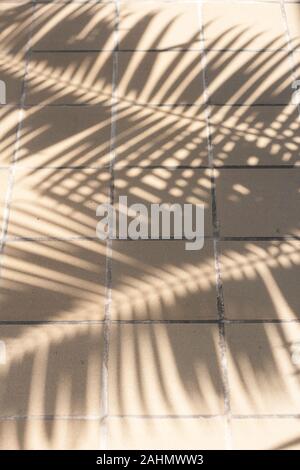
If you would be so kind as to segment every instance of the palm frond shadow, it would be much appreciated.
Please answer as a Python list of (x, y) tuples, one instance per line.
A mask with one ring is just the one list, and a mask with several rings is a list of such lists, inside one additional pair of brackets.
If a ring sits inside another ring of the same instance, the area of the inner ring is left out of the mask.
[[(21, 135), (6, 243), (1, 268), (1, 337), (7, 344), (9, 362), (2, 371), (1, 404), (2, 420), (19, 417), (12, 425), (19, 448), (34, 446), (34, 436), (39, 428), (49, 446), (59, 446), (59, 432), (52, 417), (76, 417), (82, 429), (91, 426), (91, 421), (80, 422), (80, 417), (101, 415), (101, 362), (99, 341), (105, 304), (106, 272), (106, 245), (95, 240), (96, 205), (109, 199), (111, 145), (112, 53), (91, 51), (83, 55), (71, 53), (69, 64), (60, 52), (32, 51), (27, 86), (27, 101)], [(215, 263), (212, 248), (191, 258), (172, 240), (168, 256), (156, 248), (149, 254), (124, 242), (114, 242), (112, 320), (141, 320), (139, 325), (112, 324), (110, 342), (110, 415), (224, 414), (223, 389), (217, 320)], [(211, 215), (211, 174), (208, 161), (200, 51), (186, 52), (172, 49), (164, 52), (164, 65), (156, 52), (119, 52), (118, 104), (114, 193), (126, 193), (137, 202), (181, 201), (205, 203), (207, 221)], [(229, 369), (243, 391), (249, 408), (256, 409), (261, 391), (275, 398), (282, 410), (295, 400), (290, 384), (282, 379), (281, 354), (285, 347), (289, 351), (298, 334), (275, 322), (280, 318), (299, 319), (299, 306), (293, 288), (300, 261), (299, 240), (278, 242), (252, 242), (236, 245), (224, 242), (221, 247), (221, 273), (224, 280), (225, 318), (251, 320), (257, 315), (276, 323), (245, 326), (245, 338), (237, 339), (234, 325), (229, 327), (228, 351)], [(228, 32), (227, 53), (217, 50), (221, 36), (208, 45), (206, 72), (211, 94), (211, 128), (215, 163), (219, 166), (237, 164), (236, 151), (240, 163), (254, 166), (298, 163), (299, 125), (295, 116), (296, 109), (284, 100), (290, 93), (290, 72), (276, 73), (287, 52), (249, 53), (244, 62), (239, 62), (239, 52), (231, 50), (235, 40), (232, 27)], [(22, 8), (18, 30), (2, 33), (8, 48), (3, 56), (1, 71), (16, 84), (22, 77), (23, 64), (12, 52), (28, 29)], [(14, 107), (2, 107), (1, 111), (1, 164), (7, 167), (13, 157), (18, 113)], [(57, 15), (49, 24), (42, 15), (37, 17), (37, 36), (33, 35), (33, 46), (56, 28), (57, 22), (89, 10), (91, 5), (57, 5)], [(227, 190), (239, 213), (243, 212), (245, 195), (237, 186), (245, 187), (245, 181), (229, 181)], [(262, 180), (256, 188), (254, 180), (247, 183), (248, 197), (256, 193), (254, 212), (263, 204), (267, 191)], [(150, 15), (121, 37), (135, 38), (137, 45), (154, 20)], [(261, 313), (252, 311), (242, 298), (235, 297), (236, 289), (257, 296), (257, 305)], [(100, 17), (104, 48), (111, 43), (111, 20)], [(298, 185), (292, 183), (287, 190), (290, 207), (295, 207), (298, 200)], [(158, 48), (170, 25), (153, 37), (152, 49)], [(289, 233), (300, 236), (292, 215), (286, 222)], [(206, 325), (189, 324), (188, 320), (209, 320)], [(266, 99), (276, 105), (267, 109), (259, 105)], [(171, 320), (187, 321), (179, 330)], [(278, 47), (279, 37), (264, 48)], [(217, 107), (222, 96), (230, 106)], [(295, 376), (299, 369), (290, 362), (289, 367)], [(247, 34), (243, 48), (252, 43)], [(54, 106), (67, 101), (74, 106)], [(258, 106), (234, 106), (253, 102)], [(6, 432), (4, 424), (0, 429), (3, 439)], [(193, 48), (197, 38), (190, 37)], [(205, 304), (214, 306), (206, 311)], [(34, 425), (28, 416), (36, 418)]]

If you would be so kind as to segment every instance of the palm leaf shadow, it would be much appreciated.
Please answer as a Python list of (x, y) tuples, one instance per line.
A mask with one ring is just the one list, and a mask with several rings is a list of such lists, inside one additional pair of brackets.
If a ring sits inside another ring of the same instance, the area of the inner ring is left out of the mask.
[[(71, 63), (63, 77), (61, 66), (47, 63), (47, 53), (32, 53), (31, 87), (46, 94), (49, 108), (60, 100), (73, 99), (76, 104), (90, 104), (102, 121), (88, 122), (67, 136), (62, 131), (59, 141), (54, 140), (59, 126), (52, 133), (42, 106), (28, 106), (22, 131), (19, 163), (23, 170), (17, 171), (16, 186), (24, 184), (24, 192), (12, 199), (8, 236), (1, 274), (1, 309), (3, 322), (17, 321), (17, 325), (2, 325), (2, 335), (13, 355), (4, 375), (5, 381), (1, 399), (6, 419), (14, 416), (25, 417), (15, 423), (18, 445), (25, 448), (32, 435), (31, 424), (26, 417), (36, 413), (45, 419), (46, 439), (56, 444), (54, 416), (98, 416), (101, 381), (97, 339), (92, 328), (101, 329), (102, 312), (105, 301), (105, 279), (106, 251), (93, 238), (96, 204), (108, 199), (109, 190), (107, 172), (110, 156), (111, 54), (94, 66), (95, 51), (85, 63)], [(168, 197), (205, 202), (208, 211), (211, 204), (211, 182), (209, 170), (200, 168), (208, 165), (204, 106), (186, 106), (190, 89), (199, 89), (198, 100), (202, 97), (201, 79), (202, 67), (198, 57), (194, 57), (182, 67), (183, 52), (172, 50), (171, 66), (176, 80), (170, 80), (168, 65), (145, 96), (145, 82), (138, 78), (139, 70), (145, 66), (150, 77), (157, 66), (158, 56), (153, 52), (141, 54), (141, 61), (137, 63), (127, 51), (126, 82), (122, 84), (123, 96), (118, 94), (118, 108), (116, 154), (115, 188), (137, 188), (139, 201), (164, 200)], [(190, 410), (195, 403), (213, 407), (211, 395), (222, 402), (222, 383), (218, 358), (217, 325), (207, 326), (204, 347), (199, 345), (182, 356), (181, 344), (173, 326), (162, 324), (132, 326), (115, 326), (112, 330), (113, 358), (112, 379), (115, 386), (112, 409), (119, 415), (127, 414), (124, 370), (128, 367), (125, 348), (135, 360), (136, 401), (145, 413), (155, 414), (155, 404), (144, 385), (144, 349), (147, 345), (157, 395), (170, 414), (176, 413), (175, 402), (165, 379), (164, 355), (168, 355), (176, 373), (178, 387)], [(115, 318), (124, 320), (124, 312), (130, 319), (144, 320), (159, 308), (163, 321), (166, 305), (172, 308), (183, 300), (188, 303), (192, 292), (215, 295), (216, 275), (213, 255), (189, 265), (177, 255), (169, 265), (158, 260), (147, 265), (119, 245), (115, 255), (123, 269), (113, 277)], [(253, 145), (245, 140), (245, 123), (252, 131), (254, 144), (261, 140), (261, 127), (267, 143), (255, 164), (263, 164), (265, 148), (271, 148), (276, 162), (296, 163), (299, 140), (289, 107), (274, 106), (271, 124), (262, 107), (234, 110), (235, 127), (228, 129), (224, 117), (221, 121), (212, 114), (212, 132), (218, 136), (215, 159), (219, 165), (227, 164), (234, 148), (246, 147), (245, 158), (250, 158)], [(249, 84), (238, 100), (260, 100), (257, 82), (267, 82), (263, 92), (270, 96), (288, 79), (288, 72), (274, 82), (267, 80), (279, 63), (274, 51), (261, 69), (259, 52), (254, 54), (232, 74), (231, 68), (239, 53), (231, 51), (226, 57), (219, 51), (206, 65), (210, 87), (225, 68), (229, 77), (214, 93), (227, 93), (226, 85), (234, 83), (228, 98), (236, 99), (239, 83)], [(240, 254), (224, 249), (222, 277), (236, 285), (262, 277), (261, 264), (275, 271), (294, 271), (299, 263), (299, 244), (292, 240), (278, 245), (277, 255), (272, 256), (274, 242), (266, 242), (265, 249), (255, 254), (247, 247), (241, 261)], [(244, 371), (245, 357), (251, 366), (258, 389), (268, 379), (273, 392), (281, 396), (283, 388), (280, 366), (274, 354), (268, 328), (261, 324), (258, 343), (265, 345), (265, 355), (257, 362), (250, 342), (227, 344), (228, 352), (245, 391), (253, 401)], [(2, 143), (4, 163), (10, 160), (12, 136), (15, 129), (15, 109), (1, 111), (8, 130)], [(140, 40), (154, 19), (147, 16), (127, 34)], [(11, 55), (11, 61), (5, 63), (5, 73), (15, 79), (20, 78), (22, 65)], [(8, 35), (9, 44), (16, 47), (27, 23), (20, 21), (20, 28)], [(283, 344), (291, 344), (280, 324), (275, 326)], [(151, 47), (157, 48), (168, 29), (158, 32)], [(60, 6), (61, 17), (68, 21), (71, 6)], [(32, 154), (42, 160), (44, 169), (33, 168)], [(40, 31), (49, 32), (49, 26), (41, 16), (38, 20)], [(45, 235), (66, 237), (65, 241), (44, 241)], [(73, 321), (93, 321), (101, 325), (62, 323)], [(281, 293), (290, 315), (298, 315)], [(155, 106), (160, 103), (180, 102), (182, 106)], [(257, 81), (252, 82), (253, 66), (257, 61)], [(274, 136), (268, 130), (277, 124), (281, 130)], [(101, 19), (101, 28), (107, 28), (107, 37), (111, 25)], [(194, 327), (187, 325), (187, 337), (195, 334)], [(185, 171), (186, 184), (180, 186), (181, 172)], [(199, 367), (207, 381), (198, 382)], [(207, 49), (218, 49), (217, 38)], [(36, 324), (31, 325), (17, 318), (34, 320)], [(163, 177), (157, 170), (158, 165), (164, 167)], [(289, 132), (289, 146), (282, 138)], [(234, 41), (230, 35), (227, 45), (228, 50)], [(60, 110), (72, 119), (72, 111)], [(32, 208), (32, 192), (38, 196)], [(81, 8), (87, 10), (88, 6), (72, 7), (73, 12)], [(21, 242), (16, 239), (26, 236), (29, 240)], [(236, 205), (243, 198), (236, 194)], [(201, 170), (201, 184), (196, 177)], [(39, 249), (34, 239), (41, 239)], [(236, 72), (240, 79), (235, 87)], [(298, 227), (291, 226), (296, 236)], [(80, 237), (92, 240), (77, 241)], [(59, 174), (56, 168), (65, 168)], [(145, 106), (147, 98), (152, 104)], [(56, 356), (60, 361), (58, 370)]]

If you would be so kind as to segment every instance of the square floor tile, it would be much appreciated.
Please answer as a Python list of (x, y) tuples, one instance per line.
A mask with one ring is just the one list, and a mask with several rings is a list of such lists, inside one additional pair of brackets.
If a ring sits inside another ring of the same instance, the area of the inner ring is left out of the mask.
[(119, 23), (120, 49), (152, 50), (169, 49), (175, 50), (200, 49), (200, 16), (198, 4), (189, 3), (179, 4), (174, 3), (170, 6), (161, 2), (144, 2), (130, 1), (121, 3), (120, 8), (120, 19)]
[(44, 242), (23, 242), (7, 243), (3, 255), (0, 288), (1, 321), (54, 321), (102, 320), (104, 316), (105, 274), (106, 259), (105, 254), (105, 245), (99, 242), (88, 241)]
[(284, 22), (279, 3), (271, 4), (260, 3), (252, 4), (247, 4), (247, 2), (222, 2), (203, 3), (203, 13), (202, 13), (204, 25), (205, 47), (219, 49), (234, 49), (238, 50), (245, 49), (277, 49), (286, 47)]
[(6, 2), (4, 3), (0, 2), (0, 39), (2, 51), (19, 52), (24, 54), (29, 37), (30, 30), (33, 20), (33, 5), (29, 3), (25, 4), (14, 2)]
[(274, 419), (248, 419), (234, 420), (232, 423), (232, 429), (234, 449), (248, 450), (300, 450), (300, 444), (299, 436), (300, 432), (300, 419)]
[(226, 326), (226, 332), (228, 363), (228, 371), (231, 406), (232, 413), (240, 415), (259, 414), (298, 414), (300, 402), (300, 363), (299, 359), (300, 343), (300, 328), (298, 323), (291, 324), (238, 324)]
[(15, 107), (5, 106), (0, 108), (0, 166), (8, 166), (12, 163), (16, 146), (17, 131), (20, 115), (19, 109)]
[(294, 3), (285, 3), (284, 7), (287, 17), (287, 21), (289, 30), (289, 34), (291, 39), (292, 45), (295, 49), (299, 49), (300, 47), (300, 27), (299, 23), (300, 11), (300, 4)]
[(221, 255), (220, 259), (226, 318), (234, 319), (251, 320), (273, 319), (290, 320), (300, 317), (299, 281), (300, 271), (300, 241), (294, 241), (270, 242), (224, 242), (220, 244)]
[(129, 100), (131, 104), (139, 102), (150, 104), (175, 104), (179, 105), (192, 104), (203, 104), (203, 86), (201, 56), (199, 52), (166, 51), (164, 52), (143, 52), (139, 51), (129, 52), (119, 52), (119, 72), (118, 79), (117, 94), (120, 100)]
[(199, 448), (204, 449), (225, 449), (225, 425), (221, 418), (207, 419), (145, 419), (125, 418), (123, 419), (110, 419), (108, 427), (108, 448), (113, 449), (195, 449)]
[(295, 235), (299, 234), (299, 205), (300, 201), (299, 182), (300, 168), (288, 169), (269, 169), (230, 169), (219, 170), (219, 175), (216, 182), (217, 190), (217, 205), (221, 234), (223, 236), (276, 236)]
[(109, 367), (109, 413), (113, 415), (125, 414), (144, 415), (167, 415), (218, 414), (223, 412), (223, 403), (221, 374), (219, 362), (218, 335), (218, 327), (214, 325), (188, 325), (184, 324), (176, 325), (172, 324), (136, 325), (114, 325), (111, 332)]
[(24, 326), (0, 326), (0, 336), (6, 347), (6, 363), (1, 365), (1, 409), (1, 416), (60, 415), (66, 416), (77, 415), (99, 415), (100, 405), (101, 377), (101, 357), (102, 327), (85, 325), (46, 325)]
[(27, 81), (26, 104), (32, 105), (39, 104), (92, 104), (101, 103), (111, 105), (112, 85), (112, 68), (113, 54), (108, 52), (62, 52), (57, 53), (49, 52), (35, 52), (31, 54), (28, 72)]
[(218, 319), (215, 278), (214, 255), (212, 241), (204, 240), (204, 247), (198, 251), (187, 251), (184, 241), (167, 240), (125, 241), (113, 242), (112, 293), (113, 317), (120, 320), (131, 319), (156, 319), (163, 320)]
[(34, 31), (31, 44), (32, 49), (45, 50), (98, 50), (103, 49), (114, 50), (115, 5), (112, 3), (107, 4), (85, 3), (75, 2), (63, 4), (62, 3), (38, 5), (35, 12)]
[(79, 419), (64, 419), (46, 420), (33, 418), (28, 420), (1, 420), (0, 425), (0, 450), (85, 450), (95, 450), (99, 449), (100, 436), (100, 426), (99, 421)]
[(0, 234), (1, 232), (2, 226), (5, 208), (6, 198), (8, 186), (9, 174), (9, 170), (4, 169), (0, 169)]
[(109, 185), (110, 175), (106, 170), (94, 170), (90, 169), (72, 170), (39, 169), (26, 170), (20, 169), (16, 172), (10, 209), (9, 236), (37, 238), (42, 237), (96, 237), (96, 229), (97, 223), (96, 210), (99, 204), (108, 202)]
[(111, 109), (107, 106), (100, 106), (58, 107), (32, 107), (26, 110), (22, 126), (22, 132), (20, 142), (20, 149), (18, 153), (18, 165), (37, 167), (45, 166), (58, 167), (77, 167), (84, 166), (97, 167), (108, 165), (110, 158), (111, 114)]
[(206, 121), (203, 109), (196, 107), (153, 107), (135, 106), (130, 104), (118, 107), (116, 149), (117, 157), (116, 168), (128, 165), (149, 166), (162, 165), (166, 167), (175, 167), (179, 165), (186, 165), (195, 167), (208, 164)]
[(299, 83), (300, 83), (298, 79), (300, 71), (300, 50), (297, 49), (293, 51), (293, 63), (295, 70), (294, 77), (292, 77), (297, 79), (293, 81), (292, 88), (292, 102), (296, 104), (299, 104), (300, 100), (299, 95)]
[(267, 105), (282, 104), (287, 104), (291, 103), (292, 95), (292, 75), (291, 64), (289, 54), (285, 51), (273, 52), (267, 51), (261, 52), (243, 51), (239, 52), (235, 51), (207, 51), (207, 66), (208, 88), (212, 104), (262, 104)]
[(234, 165), (254, 166), (277, 165), (300, 165), (300, 123), (297, 106), (273, 106), (227, 107), (213, 107), (211, 117), (214, 164), (219, 166)]
[(8, 52), (4, 50), (1, 50), (0, 55), (0, 80), (5, 84), (1, 86), (1, 104), (10, 105), (18, 105), (21, 103), (21, 99), (23, 90), (23, 85), (25, 74), (25, 64), (24, 55), (21, 53)]
[[(211, 171), (208, 169), (185, 169), (147, 168), (124, 168), (115, 172), (115, 206), (117, 214), (126, 213), (126, 207), (119, 203), (119, 199), (122, 195), (127, 197), (128, 222), (136, 217), (136, 211), (129, 208), (134, 204), (143, 204), (147, 212), (144, 216), (145, 225), (148, 225), (148, 237), (151, 232), (151, 213), (152, 209), (151, 204), (176, 204), (181, 206), (179, 208), (184, 215), (184, 204), (192, 204), (194, 216), (196, 216), (196, 206), (202, 206), (204, 210), (204, 235), (212, 235), (211, 196)], [(169, 234), (175, 237), (176, 231), (173, 223), (170, 228)], [(163, 233), (162, 223), (160, 223), (158, 229), (159, 236), (162, 237)], [(200, 231), (200, 222), (198, 228)]]

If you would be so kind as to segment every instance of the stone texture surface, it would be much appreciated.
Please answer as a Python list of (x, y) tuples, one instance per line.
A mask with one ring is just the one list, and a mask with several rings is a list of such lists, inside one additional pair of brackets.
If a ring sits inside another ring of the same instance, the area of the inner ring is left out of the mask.
[[(0, 449), (170, 449), (299, 449), (299, 367), (300, 361), (299, 298), (299, 121), (298, 98), (300, 9), (298, 2), (258, 1), (136, 1), (33, 2), (0, 0), (0, 313)], [(100, 241), (96, 235), (98, 204), (117, 203), (119, 195), (127, 196), (129, 204), (173, 203), (205, 205), (205, 238), (202, 250), (185, 251), (184, 240), (124, 240)]]

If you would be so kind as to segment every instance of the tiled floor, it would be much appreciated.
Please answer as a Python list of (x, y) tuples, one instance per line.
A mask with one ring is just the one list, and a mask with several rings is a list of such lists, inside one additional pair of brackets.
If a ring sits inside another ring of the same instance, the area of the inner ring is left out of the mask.
[[(299, 78), (300, 1), (167, 0), (55, 1), (0, 0), (0, 77), (7, 85), (7, 105), (0, 105), (0, 353), (0, 449), (162, 448), (186, 449), (275, 449), (300, 448), (300, 309), (299, 292), (300, 238), (299, 209), (300, 197), (299, 110), (293, 98), (293, 82)], [(127, 195), (129, 203), (203, 203), (205, 208), (205, 243), (201, 251), (187, 251), (180, 240), (146, 240), (102, 242), (96, 238), (96, 205), (114, 201), (121, 195)]]

